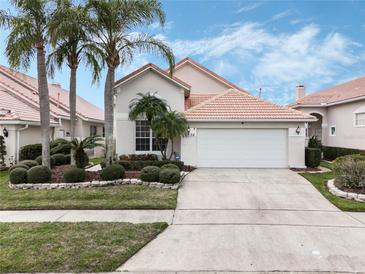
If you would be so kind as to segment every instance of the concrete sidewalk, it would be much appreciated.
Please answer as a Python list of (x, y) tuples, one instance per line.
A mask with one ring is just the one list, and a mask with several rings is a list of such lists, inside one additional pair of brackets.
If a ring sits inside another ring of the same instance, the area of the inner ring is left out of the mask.
[(163, 222), (172, 223), (174, 212), (174, 210), (29, 210), (27, 211), (23, 210), (21, 211), (0, 211), (0, 222), (121, 222), (140, 223)]

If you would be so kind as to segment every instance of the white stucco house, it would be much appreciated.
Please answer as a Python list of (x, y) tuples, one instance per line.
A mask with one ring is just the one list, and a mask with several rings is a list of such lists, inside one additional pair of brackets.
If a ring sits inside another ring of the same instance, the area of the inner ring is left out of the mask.
[[(0, 135), (6, 136), (5, 142), (7, 153), (6, 160), (6, 164), (17, 161), (19, 157), (19, 150), (22, 146), (41, 142), (40, 122), (38, 88), (38, 83), (37, 79), (22, 73), (11, 70), (9, 68), (0, 65)], [(59, 84), (49, 84), (50, 110), (50, 123), (51, 127), (50, 138), (52, 140), (58, 138), (68, 138), (70, 130), (69, 99), (69, 92), (61, 87)], [(77, 117), (76, 136), (82, 138), (92, 135), (103, 135), (104, 119), (104, 114), (103, 110), (80, 97), (77, 97)]]
[(297, 99), (295, 103), (291, 105), (294, 108), (315, 116), (319, 120), (308, 124), (308, 137), (315, 136), (321, 140), (323, 145), (327, 146), (358, 149), (365, 150), (365, 77), (361, 77), (341, 84), (336, 86), (306, 95), (304, 85), (297, 86)]
[(154, 137), (146, 122), (142, 120), (135, 122), (128, 120), (129, 106), (130, 101), (139, 93), (157, 92), (159, 96), (165, 99), (172, 109), (184, 114), (189, 124), (189, 134), (175, 142), (174, 152), (187, 164), (202, 167), (236, 167), (259, 168), (281, 168), (296, 167), (301, 168), (305, 166), (305, 123), (317, 121), (315, 117), (288, 107), (280, 106), (253, 96), (243, 89), (228, 81), (190, 58), (185, 58), (176, 64), (174, 76), (170, 77), (168, 72), (152, 64), (148, 64), (127, 75), (115, 83), (115, 129), (116, 151), (117, 155), (139, 153), (159, 153), (154, 144)]

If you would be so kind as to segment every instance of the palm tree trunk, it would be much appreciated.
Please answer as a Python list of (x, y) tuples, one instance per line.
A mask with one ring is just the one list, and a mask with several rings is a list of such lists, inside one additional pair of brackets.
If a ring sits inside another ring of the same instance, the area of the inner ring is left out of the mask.
[(49, 145), (50, 141), (50, 115), (49, 94), (48, 85), (46, 71), (45, 52), (43, 46), (39, 46), (41, 47), (37, 47), (37, 64), (38, 82), (38, 86), (40, 109), (41, 135), (42, 151), (42, 165), (45, 166), (50, 167), (50, 149)]
[(104, 100), (105, 134), (105, 138), (106, 160), (106, 164), (108, 165), (112, 164), (114, 155), (114, 145), (113, 128), (114, 124), (113, 101), (113, 92), (115, 77), (115, 67), (108, 67), (107, 75), (105, 85)]
[[(170, 161), (171, 159), (172, 156), (174, 151), (174, 147), (173, 138), (171, 138), (171, 152), (169, 158)], [(167, 144), (166, 145), (167, 147)]]
[[(77, 78), (76, 76), (77, 72), (77, 68), (73, 66), (71, 66), (70, 75), (70, 91), (69, 96), (70, 116), (70, 136), (72, 141), (76, 136), (75, 137), (76, 117), (76, 84)], [(71, 150), (71, 165), (75, 165), (75, 160), (73, 156), (74, 154), (74, 150)]]

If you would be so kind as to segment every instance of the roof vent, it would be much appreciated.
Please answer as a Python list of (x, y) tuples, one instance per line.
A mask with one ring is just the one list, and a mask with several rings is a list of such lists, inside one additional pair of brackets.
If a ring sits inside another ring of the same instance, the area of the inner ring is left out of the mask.
[(302, 84), (300, 84), (296, 86), (296, 100), (298, 100), (304, 97), (306, 92), (305, 91), (305, 86)]

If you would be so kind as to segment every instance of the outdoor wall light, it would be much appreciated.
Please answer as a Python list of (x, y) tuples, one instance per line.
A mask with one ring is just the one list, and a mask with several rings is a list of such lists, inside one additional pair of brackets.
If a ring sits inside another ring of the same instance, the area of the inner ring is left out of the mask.
[(3, 133), (4, 137), (8, 137), (8, 131), (5, 127), (3, 130)]
[(296, 130), (297, 135), (299, 135), (301, 130), (300, 129), (299, 125)]

